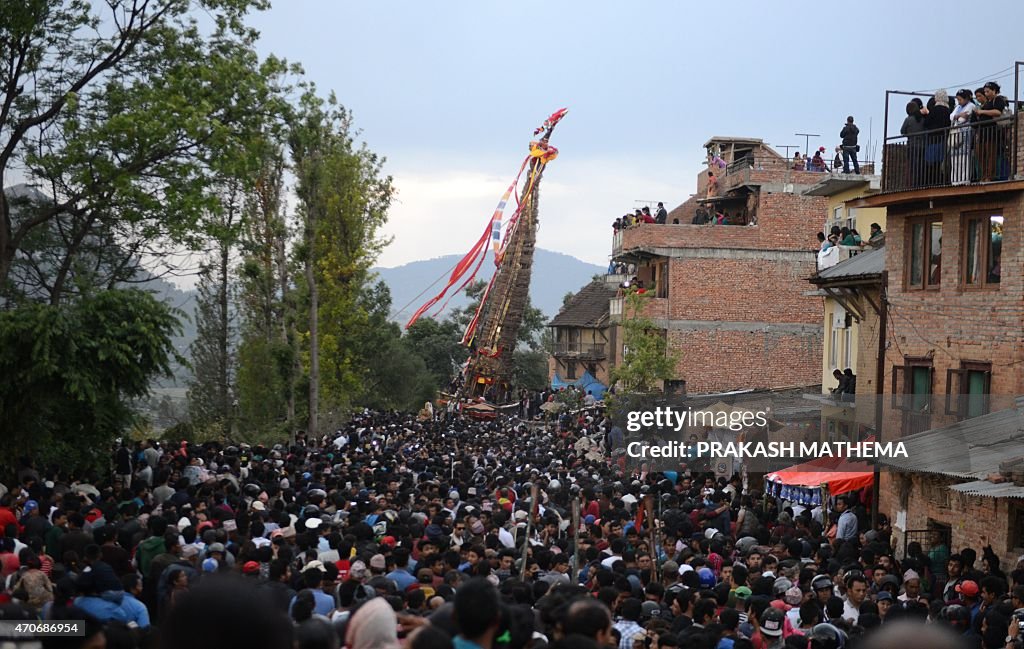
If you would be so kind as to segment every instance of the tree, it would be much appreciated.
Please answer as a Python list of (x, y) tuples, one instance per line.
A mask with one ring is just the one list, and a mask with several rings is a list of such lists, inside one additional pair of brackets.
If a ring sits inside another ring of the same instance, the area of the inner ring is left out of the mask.
[(613, 382), (619, 382), (623, 388), (640, 393), (650, 392), (658, 388), (660, 382), (673, 378), (678, 360), (677, 355), (669, 351), (666, 337), (643, 312), (645, 297), (641, 294), (633, 292), (626, 299), (628, 316), (623, 320), (623, 341), (625, 350), (622, 363), (612, 369), (611, 376)]
[(446, 387), (469, 355), (468, 348), (460, 344), (462, 332), (453, 320), (438, 321), (432, 318), (420, 318), (405, 332), (404, 339), (407, 346), (423, 359), (426, 368), (433, 377), (435, 387), (439, 389)]
[(175, 352), (172, 338), (181, 328), (175, 312), (146, 293), (133, 290), (113, 290), (96, 293), (68, 305), (27, 304), (17, 309), (0, 312), (0, 434), (5, 442), (0, 447), (0, 460), (9, 464), (14, 457), (27, 455), (42, 463), (57, 460), (66, 471), (93, 463), (100, 457), (105, 459), (110, 443), (130, 426), (135, 417), (128, 402), (147, 395), (152, 378), (171, 375), (171, 359), (182, 361)]
[(239, 307), (242, 323), (237, 362), (238, 368), (236, 384), (239, 406), (239, 428), (244, 437), (252, 433), (282, 432), (283, 424), (293, 433), (296, 416), (296, 380), (298, 356), (296, 349), (294, 291), (289, 253), (292, 231), (288, 228), (283, 208), (285, 156), (275, 134), (270, 132), (260, 168), (246, 202), (246, 216), (240, 244), (242, 256), (237, 272), (239, 283)]
[(365, 303), (361, 309), (359, 297), (368, 280), (370, 268), (387, 241), (379, 236), (379, 229), (385, 222), (393, 194), (392, 179), (382, 173), (383, 160), (366, 147), (355, 144), (350, 115), (331, 97), (322, 101), (311, 88), (303, 96), (289, 135), (289, 147), (297, 180), (296, 193), (304, 237), (299, 256), (305, 268), (304, 289), (309, 315), (306, 342), (309, 388), (309, 432), (314, 435), (320, 431), (320, 402), (324, 399), (334, 412), (350, 406), (352, 395), (360, 393), (360, 349), (353, 343), (367, 318)]
[(9, 282), (13, 268), (27, 247), (49, 242), (48, 263), (40, 265), (51, 304), (58, 304), (67, 292), (82, 288), (71, 278), (87, 267), (78, 260), (99, 256), (103, 273), (78, 274), (80, 280), (92, 276), (90, 288), (106, 288), (134, 278), (140, 259), (168, 258), (175, 247), (196, 248), (202, 215), (218, 210), (220, 195), (214, 190), (225, 172), (238, 177), (255, 156), (250, 155), (264, 124), (284, 111), (281, 88), (274, 85), (288, 66), (273, 57), (261, 62), (253, 47), (259, 34), (242, 23), (248, 11), (266, 6), (262, 0), (220, 0), (202, 5), (214, 23), (208, 31), (201, 29), (190, 0), (112, 0), (97, 4), (104, 13), (79, 0), (26, 0), (0, 3), (0, 178), (19, 177), (46, 192), (50, 200), (26, 206), (16, 215), (5, 195), (0, 192), (0, 291), (16, 300), (19, 296)]
[(228, 308), (230, 285), (221, 279), (220, 269), (213, 263), (202, 268), (199, 281), (196, 314), (197, 336), (190, 345), (191, 364), (193, 369), (193, 377), (189, 380), (187, 396), (191, 421), (196, 428), (216, 432), (222, 437), (227, 437), (231, 431), (234, 372), (235, 364), (233, 350), (234, 329), (228, 316)]

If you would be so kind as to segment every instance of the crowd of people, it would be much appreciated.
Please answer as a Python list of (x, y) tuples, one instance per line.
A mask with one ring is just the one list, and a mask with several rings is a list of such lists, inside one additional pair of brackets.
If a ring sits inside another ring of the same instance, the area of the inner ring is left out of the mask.
[[(668, 221), (668, 212), (662, 202), (658, 202), (655, 214), (651, 215), (651, 209), (648, 205), (636, 210), (632, 214), (628, 212), (622, 216), (617, 218), (613, 223), (613, 230), (616, 232), (631, 226), (643, 223), (665, 225)], [(672, 222), (678, 224), (678, 218)]]
[(947, 90), (939, 89), (926, 103), (919, 97), (913, 97), (906, 105), (906, 117), (901, 127), (901, 135), (906, 136), (905, 146), (893, 147), (890, 166), (898, 170), (892, 180), (899, 180), (909, 187), (933, 186), (950, 184), (955, 185), (1003, 180), (1009, 176), (1009, 162), (1012, 156), (1008, 134), (1012, 132), (1013, 104), (1003, 95), (997, 82), (991, 81), (974, 90), (959, 89), (951, 102)]
[(548, 424), (511, 418), (482, 423), (447, 414), (425, 417), (363, 411), (333, 435), (270, 446), (141, 442), (118, 447), (109, 474), (71, 474), (60, 467), (34, 467), (27, 459), (0, 491), (0, 620), (84, 620), (85, 636), (44, 639), (44, 646), (130, 649), (135, 647), (286, 649), (353, 649), (688, 648), (700, 649), (1006, 647), (1016, 637), (1024, 593), (1024, 563), (1005, 571), (990, 548), (952, 552), (943, 534), (897, 558), (887, 518), (872, 526), (862, 493), (842, 495), (824, 511), (768, 497), (736, 476), (626, 469), (620, 451), (625, 436), (600, 406), (566, 413)]
[(796, 171), (820, 172), (851, 173), (851, 162), (853, 174), (860, 174), (858, 155), (860, 148), (858, 141), (859, 137), (859, 127), (857, 127), (853, 116), (848, 116), (846, 121), (839, 134), (842, 143), (835, 147), (835, 155), (830, 165), (825, 159), (826, 147), (818, 147), (813, 156), (801, 155), (799, 151), (794, 153), (791, 168)]

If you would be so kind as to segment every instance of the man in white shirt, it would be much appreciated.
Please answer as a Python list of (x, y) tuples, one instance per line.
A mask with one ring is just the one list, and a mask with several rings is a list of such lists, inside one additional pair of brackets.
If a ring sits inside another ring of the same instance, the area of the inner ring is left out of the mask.
[(858, 623), (860, 606), (864, 601), (866, 597), (868, 589), (866, 577), (859, 570), (848, 575), (845, 580), (847, 591), (844, 601), (844, 605), (843, 618), (853, 624)]

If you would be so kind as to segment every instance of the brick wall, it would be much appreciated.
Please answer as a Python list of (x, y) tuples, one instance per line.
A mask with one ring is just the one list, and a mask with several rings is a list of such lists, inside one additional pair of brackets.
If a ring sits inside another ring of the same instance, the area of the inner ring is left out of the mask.
[(741, 389), (762, 389), (814, 385), (820, 382), (821, 335), (808, 335), (755, 331), (668, 331), (669, 346), (679, 354), (678, 372), (680, 377), (687, 380), (687, 391), (695, 394)]
[(771, 250), (802, 250), (813, 251), (818, 249), (816, 234), (821, 228), (827, 205), (827, 198), (803, 196), (797, 194), (764, 192), (759, 197), (757, 226), (730, 226), (692, 225), (687, 221), (678, 225), (642, 224), (628, 228), (623, 232), (622, 251), (637, 248), (725, 248)]
[[(896, 513), (904, 510), (906, 514), (906, 527), (902, 530), (894, 530), (898, 541), (897, 552), (903, 555), (903, 530), (928, 530), (935, 524), (949, 526), (952, 533), (952, 549), (958, 551), (969, 546), (978, 551), (979, 567), (983, 546), (990, 543), (995, 554), (1000, 557), (1002, 570), (1011, 571), (1024, 550), (1016, 546), (1013, 531), (1016, 503), (1011, 499), (997, 499), (963, 495), (949, 490), (949, 486), (960, 481), (940, 476), (909, 474), (904, 478), (892, 473), (882, 473), (880, 485), (880, 510), (887, 513), (892, 521), (896, 522)], [(906, 502), (901, 502), (901, 489), (906, 489)]]
[[(946, 388), (946, 369), (959, 368), (962, 359), (993, 363), (991, 391), (993, 395), (1021, 395), (1024, 383), (1024, 339), (1021, 335), (1024, 316), (1024, 248), (1021, 229), (1024, 225), (1024, 195), (1018, 192), (992, 196), (978, 195), (939, 203), (889, 207), (888, 213), (887, 254), (890, 344), (886, 357), (886, 392), (891, 391), (891, 366), (903, 364), (903, 357), (932, 357), (934, 370), (933, 392), (944, 395)], [(1001, 210), (1004, 220), (1000, 285), (995, 289), (965, 289), (961, 276), (961, 264), (965, 253), (962, 243), (962, 215), (968, 212)], [(941, 285), (938, 290), (914, 290), (906, 288), (908, 219), (921, 215), (942, 215)]]
[[(812, 288), (806, 281), (815, 271), (815, 259), (809, 252), (803, 262), (785, 260), (680, 258), (671, 259), (669, 266), (669, 318), (676, 320), (734, 321), (746, 322), (799, 323), (820, 326), (822, 322), (822, 302), (820, 297), (810, 297), (802, 294)], [(820, 368), (820, 357), (813, 362)]]

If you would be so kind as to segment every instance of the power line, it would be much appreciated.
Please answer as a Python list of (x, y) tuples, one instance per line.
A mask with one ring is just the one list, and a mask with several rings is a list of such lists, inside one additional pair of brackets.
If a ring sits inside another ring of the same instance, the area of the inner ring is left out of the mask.
[(1014, 70), (1014, 66), (1010, 66), (1004, 69), (982, 77), (968, 81), (949, 85), (945, 87), (940, 87), (929, 89), (916, 90), (911, 92), (930, 93), (940, 89), (957, 88), (966, 87), (976, 83), (1002, 78), (1010, 75), (1004, 73)]
[(389, 319), (393, 319), (397, 316), (402, 313), (432, 288), (439, 282), (451, 273), (459, 263), (457, 260), (456, 263), (442, 274), (432, 283), (414, 297), (405, 305), (400, 309), (390, 314)]

